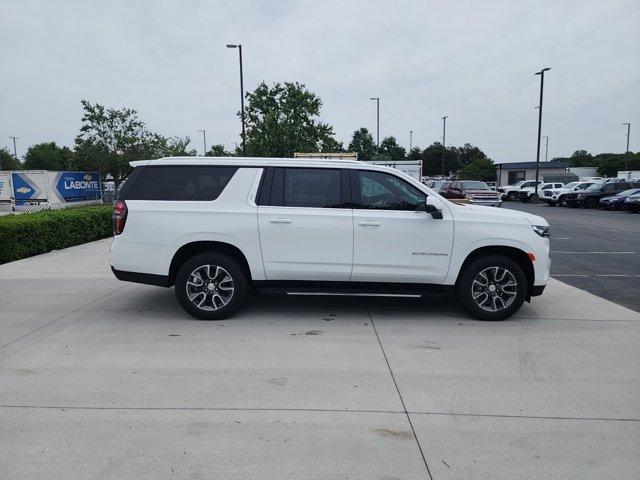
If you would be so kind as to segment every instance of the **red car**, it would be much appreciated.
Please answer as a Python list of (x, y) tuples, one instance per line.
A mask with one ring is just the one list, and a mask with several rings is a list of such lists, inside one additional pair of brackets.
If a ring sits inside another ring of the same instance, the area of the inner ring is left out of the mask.
[(458, 181), (449, 182), (442, 187), (440, 194), (446, 198), (451, 199), (466, 199), (469, 203), (473, 204), (500, 207), (502, 203), (501, 193), (491, 189), (485, 182), (479, 181), (471, 181), (462, 180)]

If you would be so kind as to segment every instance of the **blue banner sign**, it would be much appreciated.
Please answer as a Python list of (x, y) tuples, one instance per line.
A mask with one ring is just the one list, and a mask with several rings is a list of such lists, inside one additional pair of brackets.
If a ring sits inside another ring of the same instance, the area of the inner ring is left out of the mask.
[(101, 182), (99, 173), (95, 172), (59, 172), (56, 177), (55, 183), (55, 187), (60, 197), (67, 202), (80, 201), (94, 199), (99, 199), (101, 196)]
[(26, 173), (17, 173), (13, 172), (12, 177), (14, 195), (15, 202), (21, 204), (26, 201), (31, 199), (36, 200), (44, 199), (43, 194), (43, 189), (38, 186), (37, 183), (30, 179)]

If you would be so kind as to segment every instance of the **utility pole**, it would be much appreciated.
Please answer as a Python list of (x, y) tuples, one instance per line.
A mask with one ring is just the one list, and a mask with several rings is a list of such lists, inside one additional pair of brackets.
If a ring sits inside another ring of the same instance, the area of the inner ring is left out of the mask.
[(207, 152), (206, 137), (206, 132), (204, 129), (200, 129), (199, 132), (202, 132), (203, 136), (204, 151), (203, 156), (206, 156)]
[(243, 75), (243, 67), (242, 48), (242, 44), (226, 44), (227, 48), (238, 48), (239, 50), (240, 81), (241, 99), (241, 112), (242, 134), (242, 152), (243, 156), (246, 156), (245, 139), (245, 121), (244, 98)]
[(410, 130), (410, 143), (409, 154), (411, 153), (412, 147), (412, 140), (413, 132), (414, 131)]
[(549, 138), (550, 137), (546, 136), (541, 137), (545, 139), (545, 162), (549, 161), (548, 160), (548, 148)]
[(380, 115), (380, 98), (378, 97), (371, 97), (370, 100), (374, 100), (376, 101), (377, 109), (377, 129), (376, 127), (377, 135), (376, 134), (377, 142), (377, 146), (379, 150), (380, 142), (380, 134), (379, 136), (380, 130), (380, 121), (379, 123)]
[(443, 122), (443, 126), (442, 147), (442, 176), (444, 179), (445, 173), (445, 152), (446, 146), (445, 148), (446, 142), (446, 120), (449, 116), (444, 116), (442, 118)]
[[(621, 124), (627, 126), (626, 144), (626, 148), (625, 153), (629, 153), (630, 130), (630, 126), (631, 124), (627, 122)], [(625, 155), (625, 169), (628, 170), (628, 156)]]
[(11, 138), (13, 141), (14, 153), (14, 157), (16, 161), (20, 161), (18, 159), (16, 145), (16, 140), (20, 138), (18, 137), (12, 136), (8, 137)]
[(532, 199), (532, 203), (538, 203), (539, 199), (538, 194), (539, 168), (540, 153), (541, 131), (542, 122), (543, 100), (544, 72), (551, 70), (547, 67), (536, 73), (533, 75), (540, 75), (540, 93), (538, 109), (539, 110), (538, 129), (537, 142), (536, 165), (536, 181), (534, 193), (535, 196)]

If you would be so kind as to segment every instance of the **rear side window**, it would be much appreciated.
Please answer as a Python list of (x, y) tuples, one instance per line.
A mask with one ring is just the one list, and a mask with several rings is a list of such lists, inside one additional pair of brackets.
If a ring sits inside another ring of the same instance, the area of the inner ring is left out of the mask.
[(224, 166), (189, 165), (153, 166), (145, 167), (127, 193), (126, 199), (135, 200), (195, 201), (210, 201), (217, 198), (238, 169), (238, 167)]
[(341, 208), (341, 169), (307, 168), (275, 168), (274, 170), (269, 199), (261, 198), (260, 203), (274, 206), (321, 208)]

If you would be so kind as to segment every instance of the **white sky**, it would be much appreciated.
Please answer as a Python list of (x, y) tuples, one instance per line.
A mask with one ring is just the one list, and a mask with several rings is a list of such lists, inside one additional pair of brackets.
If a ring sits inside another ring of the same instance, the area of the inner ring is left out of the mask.
[(252, 90), (261, 81), (300, 81), (324, 100), (322, 119), (334, 126), (337, 138), (347, 144), (354, 129), (367, 126), (375, 136), (375, 103), (368, 98), (381, 96), (381, 137), (393, 135), (408, 148), (410, 130), (414, 130), (414, 145), (424, 147), (441, 138), (442, 116), (447, 114), (447, 144), (460, 145), (467, 142), (477, 145), (497, 162), (535, 160), (539, 78), (532, 73), (547, 65), (553, 69), (545, 76), (543, 135), (550, 136), (549, 157), (567, 155), (582, 147), (594, 153), (624, 151), (626, 131), (621, 122), (632, 122), (631, 150), (640, 151), (640, 0), (496, 2), (374, 1), (65, 1), (3, 0), (0, 16), (0, 144), (13, 149), (9, 135), (18, 136), (18, 153), (21, 157), (29, 144), (45, 141), (71, 146), (80, 126), (82, 98), (112, 107), (134, 107), (150, 128), (166, 135), (190, 135), (194, 147), (202, 151), (201, 128), (207, 129), (207, 144), (223, 143), (230, 149), (239, 139), (239, 88), (237, 51), (224, 48), (226, 43), (243, 43), (246, 90)]

